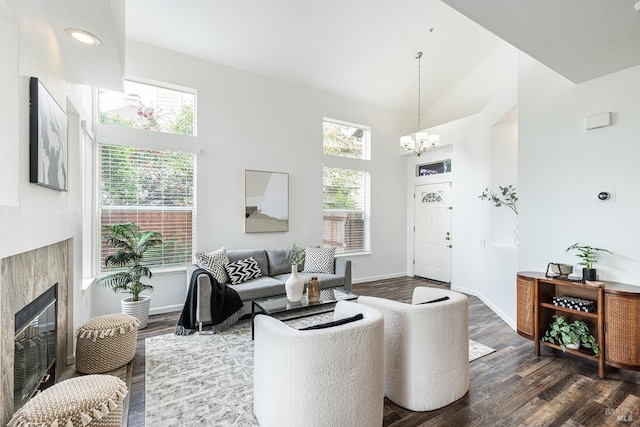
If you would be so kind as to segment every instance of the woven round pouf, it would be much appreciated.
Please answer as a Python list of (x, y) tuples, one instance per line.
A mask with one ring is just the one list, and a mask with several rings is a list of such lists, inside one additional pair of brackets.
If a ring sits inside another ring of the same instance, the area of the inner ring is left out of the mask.
[(132, 316), (120, 313), (93, 318), (77, 329), (76, 334), (77, 341), (76, 346), (76, 370), (81, 373), (88, 374), (106, 373), (123, 366), (129, 363), (135, 355), (137, 340), (137, 331), (140, 323), (138, 319)]
[(128, 391), (126, 385), (120, 378), (110, 375), (88, 375), (69, 379), (56, 384), (46, 389), (28, 401), (23, 407), (18, 410), (8, 424), (9, 427), (80, 427), (89, 425), (93, 427), (121, 427), (123, 401)]

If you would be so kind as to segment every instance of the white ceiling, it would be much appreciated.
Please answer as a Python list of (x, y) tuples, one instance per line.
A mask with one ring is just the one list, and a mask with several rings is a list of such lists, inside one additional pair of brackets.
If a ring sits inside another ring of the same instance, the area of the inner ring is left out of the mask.
[[(422, 112), (429, 109), (502, 44), (500, 39), (479, 25), (484, 26), (508, 42), (576, 83), (640, 64), (640, 15), (634, 11), (635, 0), (545, 0), (327, 0), (320, 2), (292, 0), (125, 0), (96, 1), (76, 0), (0, 0), (8, 5), (20, 23), (21, 47), (39, 52), (46, 57), (54, 49), (62, 49), (61, 74), (70, 80), (112, 89), (119, 88), (124, 68), (124, 38), (140, 41), (279, 80), (293, 82), (412, 114), (417, 110), (417, 51), (422, 51)], [(66, 26), (76, 26), (94, 32), (104, 41), (100, 46), (89, 48), (73, 43), (63, 32)], [(39, 66), (21, 63), (21, 72), (28, 74)], [(481, 105), (481, 96), (464, 101)]]
[(573, 82), (578, 83), (638, 65), (640, 65), (640, 15), (634, 6), (639, 0), (484, 0), (480, 1), (458, 0), (442, 0), (514, 46), (557, 72)]
[[(38, 73), (46, 66), (49, 70), (47, 75), (83, 84), (93, 85), (115, 89), (122, 88), (122, 75), (124, 71), (124, 0), (99, 1), (89, 2), (85, 0), (6, 0), (7, 5), (20, 26), (20, 42), (22, 50), (30, 52), (30, 55), (21, 55), (20, 72), (24, 74), (39, 77)], [(64, 31), (69, 27), (77, 27), (98, 35), (102, 42), (99, 46), (85, 46), (71, 39)]]
[(439, 0), (327, 0), (315, 2), (295, 0), (191, 0), (187, 1), (165, 0), (128, 0), (126, 8), (126, 38), (181, 52), (210, 61), (283, 81), (293, 82), (416, 115), (417, 105), (418, 64), (415, 53), (422, 50), (422, 108), (423, 112), (451, 89), (479, 63), (501, 44), (499, 39)]

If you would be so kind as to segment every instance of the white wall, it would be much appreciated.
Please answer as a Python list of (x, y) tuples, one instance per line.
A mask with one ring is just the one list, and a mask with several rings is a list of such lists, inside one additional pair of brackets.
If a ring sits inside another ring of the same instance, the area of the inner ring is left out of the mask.
[[(74, 326), (87, 320), (88, 313), (77, 308), (85, 302), (81, 287), (82, 272), (81, 223), (81, 191), (78, 129), (70, 129), (68, 164), (69, 181), (68, 192), (61, 192), (29, 183), (29, 80), (31, 76), (38, 77), (63, 109), (68, 112), (76, 111), (81, 118), (91, 122), (90, 105), (85, 105), (87, 87), (72, 84), (60, 78), (57, 65), (61, 60), (56, 38), (51, 39), (47, 55), (40, 55), (41, 49), (34, 49), (30, 35), (21, 25), (4, 1), (0, 0), (0, 41), (2, 48), (2, 59), (0, 67), (0, 91), (2, 102), (0, 106), (0, 133), (2, 152), (0, 158), (1, 184), (0, 199), (0, 259), (71, 238), (73, 242), (72, 264), (74, 269), (71, 273), (73, 289), (68, 292), (75, 309), (69, 315), (69, 324)], [(71, 355), (73, 342), (72, 335), (74, 327), (69, 327), (69, 351)]]
[[(491, 58), (491, 63), (500, 69), (499, 73), (487, 73), (486, 64), (482, 64), (464, 81), (474, 81), (481, 86), (489, 78), (487, 85), (494, 88), (493, 94), (481, 111), (476, 114), (429, 128), (429, 132), (440, 135), (441, 144), (451, 144), (440, 149), (428, 152), (419, 158), (409, 156), (407, 163), (408, 196), (412, 194), (415, 184), (443, 181), (452, 181), (452, 289), (477, 296), (497, 313), (511, 326), (515, 328), (515, 280), (518, 252), (510, 236), (513, 229), (513, 215), (507, 207), (498, 208), (478, 198), (484, 188), (517, 183), (517, 122), (502, 122), (503, 117), (512, 110), (517, 103), (517, 51), (509, 47), (498, 49)], [(451, 174), (426, 177), (415, 177), (415, 165), (447, 157), (452, 157), (452, 170)], [(413, 233), (413, 199), (408, 197), (407, 273), (412, 275)], [(426, 117), (443, 117), (445, 113), (430, 110)], [(450, 100), (442, 99), (435, 108), (442, 108), (450, 104)], [(455, 99), (460, 96), (459, 91), (454, 89), (450, 95)]]
[[(576, 85), (529, 57), (521, 55), (519, 67), (519, 182), (521, 198), (519, 269), (543, 271), (549, 261), (576, 264), (577, 257), (564, 253), (567, 247), (576, 242), (610, 249), (615, 255), (604, 254), (596, 266), (599, 278), (640, 285), (640, 252), (636, 243), (640, 238), (640, 227), (636, 226), (640, 207), (640, 198), (636, 187), (640, 179), (640, 170), (637, 163), (640, 158), (640, 96), (640, 67), (635, 67)], [(585, 131), (585, 117), (604, 112), (613, 112), (613, 126)], [(616, 191), (616, 200), (612, 202), (596, 202), (596, 194), (602, 190)]]
[[(322, 121), (325, 117), (371, 126), (372, 153), (370, 162), (362, 161), (362, 168), (371, 172), (372, 190), (372, 255), (353, 256), (353, 279), (359, 281), (404, 275), (406, 234), (404, 160), (398, 154), (400, 129), (407, 126), (401, 115), (328, 93), (270, 79), (135, 42), (127, 44), (127, 74), (197, 89), (198, 136), (197, 141), (197, 249), (208, 251), (224, 246), (228, 249), (289, 247), (295, 242), (305, 244), (320, 244), (322, 240), (322, 165), (330, 161), (333, 166), (340, 165), (340, 159), (326, 159), (322, 152)], [(244, 233), (244, 169), (266, 170), (289, 173), (289, 231), (284, 233)], [(186, 278), (183, 272), (153, 278), (152, 313), (173, 304), (184, 304)], [(119, 297), (103, 289), (95, 288), (94, 310), (119, 311)]]

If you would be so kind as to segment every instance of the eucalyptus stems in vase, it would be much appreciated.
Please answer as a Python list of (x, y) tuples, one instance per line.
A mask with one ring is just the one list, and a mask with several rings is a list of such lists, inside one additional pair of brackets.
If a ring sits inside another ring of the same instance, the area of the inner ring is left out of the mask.
[(483, 191), (479, 197), (482, 200), (492, 202), (497, 207), (505, 206), (512, 210), (515, 215), (514, 220), (513, 233), (514, 245), (518, 247), (518, 211), (517, 207), (518, 197), (516, 191), (516, 187), (513, 185), (508, 185), (506, 186), (499, 186), (499, 191), (495, 192), (488, 187)]

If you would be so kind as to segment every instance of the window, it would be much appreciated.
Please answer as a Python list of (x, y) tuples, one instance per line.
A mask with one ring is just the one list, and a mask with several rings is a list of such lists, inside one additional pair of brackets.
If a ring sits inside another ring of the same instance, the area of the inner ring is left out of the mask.
[[(127, 222), (135, 222), (144, 230), (153, 230), (162, 233), (164, 237), (163, 245), (151, 248), (145, 254), (145, 262), (158, 267), (189, 263), (191, 259), (195, 223), (194, 219), (195, 209), (194, 179), (195, 157), (193, 153), (159, 150), (107, 144), (100, 144), (99, 158), (100, 164), (100, 236), (103, 230), (103, 225)], [(104, 259), (112, 249), (102, 243), (99, 249), (100, 269), (104, 270)]]
[(441, 161), (432, 163), (418, 165), (416, 175), (419, 176), (424, 176), (433, 175), (451, 172), (451, 159)]
[(336, 247), (336, 253), (350, 253), (367, 252), (371, 249), (369, 240), (370, 232), (370, 173), (363, 171), (324, 167), (323, 174), (324, 178), (323, 187), (323, 247)]
[(185, 135), (195, 135), (194, 109), (195, 105), (195, 93), (158, 86), (129, 81), (124, 81), (124, 93), (110, 91), (103, 89), (99, 89), (99, 119), (101, 124)]
[(369, 160), (369, 138), (370, 130), (366, 127), (337, 121), (328, 119), (324, 119), (323, 124), (323, 149), (325, 154), (336, 156)]

